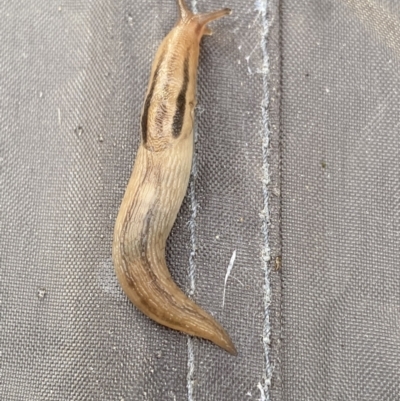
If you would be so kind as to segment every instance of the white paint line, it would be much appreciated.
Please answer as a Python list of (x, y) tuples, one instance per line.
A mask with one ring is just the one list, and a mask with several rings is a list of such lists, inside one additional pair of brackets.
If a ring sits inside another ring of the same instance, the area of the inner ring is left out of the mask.
[[(192, 172), (190, 182), (190, 200), (192, 213), (189, 224), (191, 243), (191, 247), (192, 247), (189, 258), (189, 296), (193, 295), (195, 291), (195, 273), (196, 267), (195, 263), (196, 245), (196, 221), (198, 205), (197, 203), (195, 191), (195, 183), (197, 175), (197, 165), (196, 154), (194, 150), (192, 166)], [(194, 401), (193, 394), (194, 372), (195, 368), (194, 361), (194, 346), (193, 339), (188, 335), (188, 366), (187, 381), (188, 401)], [(192, 6), (192, 10), (195, 14), (197, 11), (197, 0), (192, 0), (191, 4)], [(196, 122), (193, 128), (194, 132), (194, 141), (196, 144), (197, 134), (197, 126)]]
[(268, 191), (269, 175), (268, 152), (270, 133), (270, 124), (268, 112), (269, 102), (268, 80), (269, 68), (269, 59), (267, 49), (267, 39), (269, 31), (268, 16), (268, 0), (255, 0), (255, 10), (258, 11), (261, 25), (260, 44), (263, 62), (262, 70), (264, 99), (262, 101), (261, 108), (263, 128), (262, 137), (263, 178), (262, 183), (264, 206), (261, 213), (262, 223), (262, 232), (264, 239), (264, 244), (262, 252), (262, 264), (264, 272), (264, 314), (263, 337), (265, 368), (263, 380), (263, 384), (259, 383), (258, 386), (261, 394), (260, 401), (270, 401), (269, 392), (269, 388), (271, 383), (272, 369), (270, 362), (270, 345), (271, 331), (270, 314), (269, 310), (271, 299), (271, 286), (269, 276), (269, 269), (270, 251), (268, 234), (270, 221), (268, 200), (269, 196)]
[(222, 308), (224, 308), (225, 301), (226, 287), (228, 279), (234, 265), (234, 264), (236, 257), (236, 250), (234, 250), (229, 263), (226, 274), (224, 284), (223, 297)]

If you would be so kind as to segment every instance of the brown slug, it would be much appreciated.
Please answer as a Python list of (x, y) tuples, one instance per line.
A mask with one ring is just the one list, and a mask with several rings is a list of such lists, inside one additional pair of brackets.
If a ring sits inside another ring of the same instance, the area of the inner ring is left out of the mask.
[(146, 95), (141, 118), (141, 140), (131, 177), (121, 204), (115, 226), (113, 245), (113, 258), (116, 274), (121, 285), (128, 298), (148, 317), (165, 326), (195, 336), (210, 340), (230, 353), (236, 355), (236, 350), (228, 334), (216, 320), (187, 297), (173, 281), (166, 265), (165, 254), (166, 241), (176, 218), (187, 189), (191, 169), (194, 143), (193, 129), (197, 73), (201, 37), (205, 35), (211, 35), (212, 31), (207, 27), (208, 23), (231, 13), (229, 9), (201, 14), (193, 14), (183, 0), (177, 0), (181, 15), (175, 26), (163, 40), (156, 54)]

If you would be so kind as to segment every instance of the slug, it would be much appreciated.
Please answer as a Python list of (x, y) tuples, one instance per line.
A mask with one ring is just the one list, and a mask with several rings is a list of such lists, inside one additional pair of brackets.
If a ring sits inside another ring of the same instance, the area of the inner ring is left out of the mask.
[(206, 24), (231, 13), (230, 8), (202, 14), (193, 14), (183, 0), (177, 0), (181, 16), (175, 26), (163, 40), (155, 56), (141, 117), (141, 140), (131, 176), (116, 219), (113, 244), (113, 260), (116, 274), (122, 288), (130, 300), (136, 307), (153, 320), (163, 325), (190, 335), (200, 337), (211, 341), (233, 355), (237, 353), (232, 341), (227, 333), (218, 322), (183, 293), (172, 279), (167, 267), (165, 257), (166, 241), (176, 218), (187, 189), (191, 169), (194, 143), (193, 128), (196, 89), (197, 71), (201, 37), (213, 34)]

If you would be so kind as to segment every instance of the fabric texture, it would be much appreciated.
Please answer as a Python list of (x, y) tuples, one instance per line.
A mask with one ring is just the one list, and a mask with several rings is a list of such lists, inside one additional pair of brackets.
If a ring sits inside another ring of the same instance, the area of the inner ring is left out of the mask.
[(139, 144), (139, 121), (151, 64), (157, 47), (178, 18), (175, 0), (61, 1), (17, 0), (0, 2), (0, 109), (1, 260), (0, 271), (0, 400), (64, 400), (261, 400), (286, 401), (319, 400), (400, 400), (400, 261), (399, 126), (400, 4), (394, 0), (228, 0), (191, 0), (188, 5), (197, 12), (231, 7), (234, 14), (213, 24), (214, 36), (203, 39), (199, 71), (195, 161), (188, 193), (167, 244), (167, 264), (178, 285), (225, 326), (240, 353), (235, 359), (211, 343), (164, 328), (144, 316), (127, 300), (116, 279), (110, 256), (114, 223)]
[[(205, 12), (228, 6), (233, 9), (233, 15), (213, 24), (214, 35), (203, 40), (199, 73), (195, 163), (189, 191), (167, 244), (167, 262), (173, 277), (184, 291), (191, 293), (196, 302), (216, 317), (232, 336), (239, 353), (236, 359), (210, 343), (165, 328), (148, 319), (129, 302), (117, 283), (111, 259), (111, 248), (114, 223), (131, 170), (139, 141), (139, 120), (152, 61), (158, 45), (178, 18), (175, 0), (131, 0), (67, 1), (17, 0), (0, 3), (0, 61), (2, 224), (0, 293), (1, 301), (1, 363), (0, 398), (7, 401), (36, 400), (210, 400), (237, 399), (254, 400), (267, 397), (268, 314), (265, 307), (268, 300), (268, 288), (265, 208), (266, 204), (265, 154), (267, 141), (265, 91), (266, 75), (265, 64), (266, 2), (220, 1), (192, 1), (189, 6)], [(228, 277), (227, 270), (234, 251), (237, 255)]]
[(400, 4), (396, 1), (362, 0), (327, 0), (309, 1), (281, 0), (281, 84), (282, 202), (282, 303), (281, 390), (282, 400), (400, 400), (400, 264), (399, 173), (400, 147), (399, 135), (400, 67)]

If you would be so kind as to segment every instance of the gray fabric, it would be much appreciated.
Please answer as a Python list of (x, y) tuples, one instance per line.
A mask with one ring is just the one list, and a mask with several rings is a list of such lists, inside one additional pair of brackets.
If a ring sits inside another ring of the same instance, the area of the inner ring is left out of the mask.
[[(113, 225), (137, 149), (139, 118), (151, 62), (158, 44), (174, 23), (177, 11), (173, 0), (154, 1), (102, 0), (96, 2), (21, 0), (0, 3), (0, 82), (1, 134), (0, 400), (11, 400), (330, 400), (400, 400), (400, 366), (399, 172), (399, 69), (400, 5), (394, 0), (270, 0), (266, 24), (266, 1), (191, 1), (201, 11), (230, 6), (235, 14), (214, 24), (215, 36), (204, 39), (201, 56), (195, 174), (167, 246), (168, 264), (176, 282), (228, 329), (240, 353), (235, 359), (204, 340), (193, 339), (155, 324), (133, 308), (120, 289), (112, 269), (111, 252)], [(227, 266), (235, 250), (236, 258), (226, 286), (225, 307), (222, 303)]]
[[(155, 324), (135, 309), (120, 290), (113, 271), (111, 253), (113, 226), (138, 145), (139, 118), (152, 59), (159, 43), (175, 22), (177, 11), (174, 0), (134, 0), (66, 1), (19, 0), (0, 2), (0, 17), (1, 186), (2, 225), (0, 285), (1, 309), (1, 362), (0, 398), (7, 401), (36, 400), (254, 400), (267, 397), (266, 353), (269, 329), (265, 305), (268, 300), (266, 217), (262, 212), (266, 205), (265, 146), (268, 134), (263, 108), (265, 104), (266, 60), (262, 45), (266, 35), (265, 2), (221, 1), (198, 1), (200, 12), (230, 6), (235, 14), (214, 24), (215, 35), (204, 40), (201, 54), (196, 158), (197, 178), (192, 180), (192, 191), (185, 201), (168, 243), (168, 265), (178, 284), (225, 326), (237, 346), (239, 355), (236, 359), (208, 342), (188, 337)], [(227, 283), (224, 309), (222, 305), (225, 277), (230, 259), (236, 249), (236, 259)]]
[(282, 229), (283, 265), (281, 379), (283, 400), (400, 400), (400, 254), (399, 174), (400, 144), (399, 140), (400, 64), (400, 10), (398, 1), (360, 0), (317, 0), (311, 1), (281, 0), (282, 101), (281, 106), (282, 158)]

